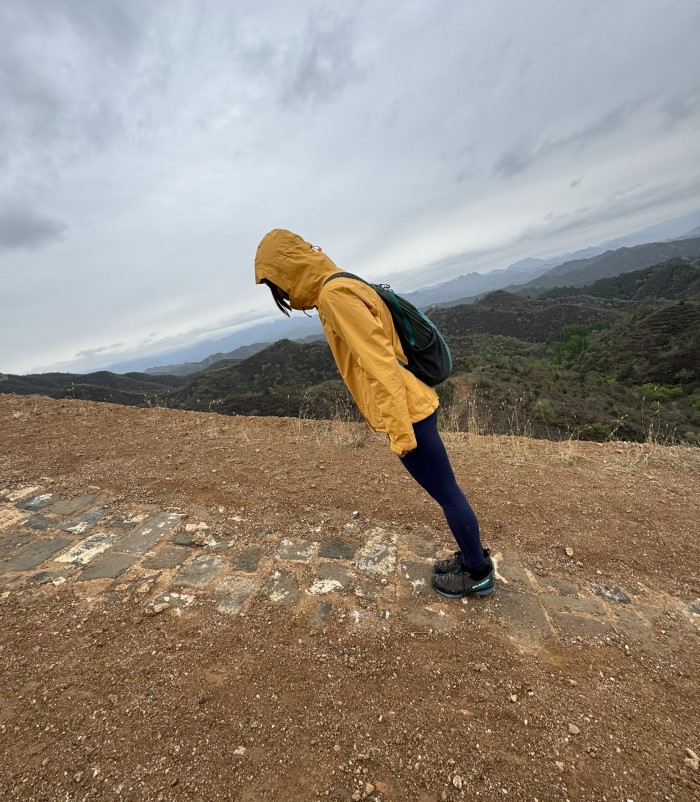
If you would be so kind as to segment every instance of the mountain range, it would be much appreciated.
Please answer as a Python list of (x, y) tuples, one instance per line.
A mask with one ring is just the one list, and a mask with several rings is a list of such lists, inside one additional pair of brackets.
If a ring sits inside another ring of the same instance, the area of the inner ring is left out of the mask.
[[(653, 435), (700, 445), (700, 258), (675, 257), (654, 266), (599, 279), (584, 287), (546, 289), (536, 298), (500, 290), (486, 294), (471, 304), (431, 308), (429, 314), (448, 338), (455, 362), (454, 376), (439, 388), (444, 416), (457, 428), (498, 433), (601, 439), (615, 436), (637, 441)], [(0, 376), (0, 392), (35, 393), (143, 406), (156, 405), (223, 413), (359, 419), (324, 341), (295, 342), (285, 338), (246, 356), (209, 360), (192, 376), (132, 372), (122, 375), (102, 371), (88, 375), (44, 374), (32, 376)], [(700, 240), (686, 240), (700, 257)], [(617, 264), (629, 265), (627, 253)], [(594, 258), (592, 273), (601, 268)]]
[[(479, 295), (497, 289), (512, 288), (526, 283), (565, 263), (596, 257), (610, 250), (633, 247), (640, 244), (666, 241), (690, 236), (700, 222), (700, 212), (696, 211), (600, 244), (570, 253), (543, 259), (523, 259), (503, 269), (497, 269), (485, 274), (470, 272), (439, 284), (411, 292), (404, 291), (398, 279), (394, 288), (420, 308), (426, 308), (437, 303), (470, 303)], [(321, 337), (322, 331), (317, 316), (308, 317), (295, 315), (290, 319), (286, 318), (252, 326), (215, 340), (205, 340), (188, 347), (163, 355), (161, 364), (155, 367), (153, 356), (113, 364), (107, 369), (120, 373), (137, 371), (162, 373), (171, 371), (186, 363), (202, 364), (214, 354), (223, 358), (239, 358), (233, 353), (240, 347), (260, 343), (270, 343), (283, 338), (301, 341), (308, 337)], [(468, 257), (458, 255), (449, 259), (453, 270), (458, 266), (469, 266)], [(443, 269), (437, 264), (435, 271)]]

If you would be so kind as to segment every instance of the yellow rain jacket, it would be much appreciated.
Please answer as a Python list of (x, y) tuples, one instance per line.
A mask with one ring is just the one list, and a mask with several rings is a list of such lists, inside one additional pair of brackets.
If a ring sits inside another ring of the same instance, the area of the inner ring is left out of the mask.
[(371, 287), (350, 278), (338, 278), (324, 285), (327, 278), (340, 271), (330, 258), (297, 235), (287, 230), (275, 229), (263, 238), (257, 250), (255, 262), (256, 284), (266, 278), (288, 294), (291, 307), (298, 310), (316, 308), (337, 366), (361, 412), (373, 430), (388, 433), (392, 450), (399, 454), (412, 450), (417, 446), (412, 425), (434, 413), (439, 403), (436, 392), (399, 364), (398, 359), (405, 363), (406, 359), (389, 311), (383, 301)]

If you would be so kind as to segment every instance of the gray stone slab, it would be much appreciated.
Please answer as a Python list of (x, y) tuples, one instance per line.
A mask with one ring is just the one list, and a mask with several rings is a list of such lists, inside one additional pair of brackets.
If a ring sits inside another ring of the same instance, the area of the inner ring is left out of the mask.
[(359, 553), (356, 562), (356, 567), (358, 571), (386, 576), (394, 574), (396, 567), (396, 560), (397, 550), (392, 538), (382, 530), (377, 529), (369, 532), (368, 540)]
[(309, 616), (309, 623), (312, 629), (316, 629), (323, 626), (328, 620), (332, 611), (332, 602), (325, 600), (318, 602), (311, 610)]
[(186, 564), (176, 575), (173, 579), (173, 585), (180, 587), (190, 587), (201, 588), (211, 583), (216, 576), (225, 567), (225, 561), (221, 556), (211, 555), (203, 555)]
[(346, 542), (338, 538), (320, 542), (319, 551), (319, 557), (326, 559), (335, 559), (352, 560), (355, 554), (355, 550), (353, 546)]
[(106, 515), (106, 510), (102, 507), (94, 507), (89, 509), (65, 523), (61, 524), (60, 528), (65, 531), (77, 535), (81, 535), (93, 529), (97, 523), (101, 521)]
[(644, 620), (631, 609), (627, 608), (621, 608), (614, 611), (612, 620), (613, 626), (629, 640), (640, 641), (644, 643), (649, 643), (653, 641), (651, 630)]
[(143, 554), (150, 550), (162, 537), (165, 533), (169, 531), (181, 520), (182, 516), (176, 513), (162, 512), (150, 519), (135, 531), (123, 539), (120, 545), (120, 551), (126, 553)]
[(35, 534), (28, 532), (12, 532), (0, 535), (0, 559), (10, 556), (14, 552), (35, 538)]
[(102, 553), (113, 546), (119, 538), (115, 535), (101, 533), (89, 536), (74, 546), (64, 554), (57, 558), (56, 562), (62, 562), (71, 563), (79, 565), (85, 565), (89, 563)]
[(153, 555), (144, 559), (142, 564), (146, 569), (161, 570), (167, 570), (179, 566), (190, 556), (191, 552), (187, 549), (177, 546), (163, 546)]
[(262, 550), (257, 547), (249, 547), (234, 557), (234, 568), (239, 571), (243, 571), (249, 573), (253, 573), (257, 571), (258, 565), (262, 555)]
[(260, 592), (274, 603), (286, 607), (290, 607), (296, 603), (300, 596), (300, 590), (295, 576), (290, 572), (283, 570), (276, 570), (268, 579)]
[(431, 582), (433, 574), (432, 563), (402, 561), (400, 564), (400, 573), (403, 578), (408, 581), (414, 591), (422, 594), (436, 596), (437, 594), (433, 588)]
[(65, 516), (69, 516), (74, 515), (94, 502), (97, 497), (96, 494), (88, 494), (55, 502), (48, 507), (48, 512), (58, 515)]
[(426, 608), (415, 607), (406, 612), (406, 618), (409, 629), (415, 634), (432, 634), (433, 632), (444, 633), (448, 631), (449, 627), (449, 623), (446, 615), (441, 611), (433, 610)]
[(604, 586), (597, 583), (590, 583), (590, 589), (598, 597), (621, 604), (631, 604), (632, 600), (627, 594), (618, 587), (610, 586)]
[(434, 543), (430, 541), (413, 534), (406, 534), (403, 537), (407, 547), (411, 552), (421, 557), (432, 559), (435, 557), (436, 552), (436, 548)]
[(372, 579), (364, 577), (359, 577), (355, 583), (355, 595), (359, 597), (370, 601), (374, 601), (384, 595), (386, 591), (385, 586), (381, 585), (378, 579)]
[(686, 605), (688, 610), (691, 614), (696, 616), (700, 616), (700, 598), (695, 600), (687, 601)]
[(29, 584), (38, 585), (53, 584), (57, 585), (61, 584), (78, 572), (79, 568), (71, 566), (67, 566), (60, 571), (56, 571), (50, 570), (41, 572), (32, 576), (27, 580)]
[(194, 538), (197, 533), (196, 531), (188, 531), (184, 529), (175, 532), (170, 538), (170, 542), (176, 545), (181, 546), (191, 547), (195, 545), (195, 541)]
[(578, 596), (578, 588), (572, 583), (559, 577), (549, 576), (545, 575), (538, 578), (538, 583), (539, 585), (555, 591), (561, 595), (570, 596)]
[(51, 493), (42, 493), (20, 502), (16, 506), (20, 509), (31, 511), (41, 510), (57, 502), (60, 498), (56, 495)]
[(0, 563), (0, 574), (15, 572), (22, 572), (34, 569), (70, 544), (72, 540), (64, 536), (51, 539), (38, 539), (33, 541), (12, 557), (4, 562)]
[(57, 521), (42, 515), (37, 514), (30, 517), (23, 525), (24, 527), (32, 529), (36, 531), (46, 531), (54, 529), (59, 530), (61, 525)]
[(336, 563), (322, 563), (318, 568), (316, 577), (307, 591), (310, 595), (314, 595), (318, 596), (339, 591), (346, 590), (350, 587), (352, 580), (350, 574), (343, 566)]
[(529, 577), (521, 563), (516, 553), (505, 549), (502, 553), (502, 558), (498, 562), (497, 570), (499, 575), (505, 579), (509, 585), (512, 585), (512, 589), (530, 591), (533, 587)]
[(594, 638), (603, 639), (611, 633), (612, 629), (608, 621), (599, 617), (595, 617), (565, 612), (552, 612), (551, 616), (554, 626), (563, 637), (568, 638)]
[(143, 521), (136, 521), (123, 515), (117, 515), (109, 521), (108, 526), (111, 529), (118, 529), (126, 531), (132, 531)]
[(213, 593), (215, 600), (218, 602), (217, 607), (218, 611), (226, 614), (235, 615), (239, 613), (247, 600), (258, 586), (255, 580), (248, 577), (230, 576), (224, 578), (217, 586)]
[(299, 542), (294, 542), (288, 539), (283, 539), (275, 555), (276, 559), (283, 561), (291, 561), (308, 563), (316, 550), (316, 544), (312, 542), (301, 541)]
[(78, 578), (79, 581), (86, 581), (109, 578), (114, 579), (120, 576), (138, 559), (138, 555), (127, 554), (111, 551), (94, 559), (87, 569), (82, 572)]
[(560, 612), (564, 611), (582, 613), (601, 616), (605, 615), (606, 611), (604, 607), (598, 600), (591, 597), (583, 598), (566, 597), (549, 594), (541, 594), (539, 598), (541, 603), (545, 605), (548, 609)]
[(535, 595), (528, 593), (518, 593), (503, 587), (499, 586), (495, 595), (499, 611), (510, 637), (529, 645), (540, 645), (551, 633), (551, 629), (540, 603)]

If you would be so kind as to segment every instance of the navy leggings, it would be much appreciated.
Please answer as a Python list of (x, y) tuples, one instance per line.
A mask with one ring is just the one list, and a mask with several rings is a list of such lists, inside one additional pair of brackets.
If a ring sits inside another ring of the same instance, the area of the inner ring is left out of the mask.
[(448, 524), (461, 551), (465, 565), (472, 568), (483, 566), (484, 560), (477, 518), (466, 497), (458, 485), (446, 451), (437, 429), (437, 409), (431, 416), (413, 425), (418, 447), (408, 453), (400, 460), (411, 475), (442, 507)]

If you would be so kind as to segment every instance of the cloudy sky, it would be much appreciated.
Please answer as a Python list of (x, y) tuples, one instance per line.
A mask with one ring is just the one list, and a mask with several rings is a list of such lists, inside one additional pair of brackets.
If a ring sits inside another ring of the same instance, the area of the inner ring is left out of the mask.
[(151, 353), (156, 365), (169, 350), (275, 317), (268, 291), (253, 284), (253, 258), (258, 241), (269, 228), (288, 227), (323, 247), (340, 266), (409, 290), (474, 270), (488, 271), (527, 256), (549, 256), (600, 242), (700, 208), (700, 63), (697, 58), (700, 12), (698, 0), (469, 0), (349, 0), (327, 3), (286, 0), (1, 0), (0, 13), (0, 371), (17, 373), (53, 369), (85, 371)]

